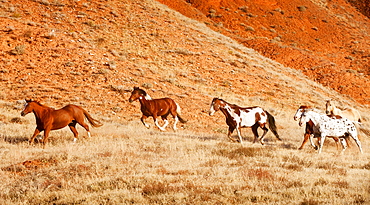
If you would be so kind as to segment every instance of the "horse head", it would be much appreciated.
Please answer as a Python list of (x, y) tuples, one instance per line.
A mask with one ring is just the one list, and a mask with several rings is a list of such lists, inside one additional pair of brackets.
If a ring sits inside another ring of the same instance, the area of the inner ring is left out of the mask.
[(219, 111), (221, 107), (223, 107), (225, 103), (224, 102), (223, 100), (218, 98), (214, 98), (211, 103), (210, 110), (209, 109), (209, 114), (210, 116), (214, 115), (215, 112)]
[(331, 100), (327, 100), (326, 103), (326, 113), (327, 115), (332, 114), (334, 109), (335, 109), (335, 105), (334, 104)]
[(149, 100), (152, 98), (144, 91), (145, 90), (138, 88), (140, 87), (134, 87), (134, 90), (133, 90), (129, 99), (130, 104), (131, 103), (136, 100), (140, 98), (142, 95), (145, 99)]
[(308, 117), (308, 112), (307, 111), (303, 111), (303, 113), (301, 115), (299, 123), (299, 126), (303, 126), (302, 125), (307, 123), (310, 119), (309, 115)]
[(294, 120), (297, 121), (301, 116), (306, 109), (310, 109), (310, 107), (308, 106), (303, 105), (301, 106), (297, 109), (295, 116), (294, 114)]
[(33, 102), (37, 102), (35, 101), (34, 101), (31, 99), (25, 99), (26, 102), (23, 109), (21, 113), (21, 116), (24, 116), (33, 111), (33, 105), (32, 107)]

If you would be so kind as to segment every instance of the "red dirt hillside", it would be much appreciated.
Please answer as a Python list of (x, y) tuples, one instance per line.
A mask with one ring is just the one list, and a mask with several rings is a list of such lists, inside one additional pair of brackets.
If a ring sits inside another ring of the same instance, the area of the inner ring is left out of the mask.
[(327, 1), (311, 0), (294, 0), (290, 1), (280, 0), (267, 1), (221, 0), (158, 0), (188, 17), (204, 22), (212, 29), (228, 36), (259, 52), (263, 55), (279, 62), (286, 66), (300, 70), (311, 79), (350, 97), (363, 104), (370, 104), (370, 83), (369, 79), (370, 71), (370, 39), (368, 38), (370, 29), (370, 21), (365, 15), (369, 16), (369, 3), (365, 1), (353, 1), (348, 2), (344, 0)]

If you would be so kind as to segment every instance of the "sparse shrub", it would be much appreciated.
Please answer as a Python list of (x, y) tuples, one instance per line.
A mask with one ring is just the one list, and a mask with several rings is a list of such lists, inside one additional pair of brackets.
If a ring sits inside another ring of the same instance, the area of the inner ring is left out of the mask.
[(149, 183), (145, 185), (142, 189), (143, 196), (144, 195), (154, 195), (167, 193), (169, 189), (169, 185), (161, 182), (152, 182), (154, 183)]
[(345, 188), (345, 189), (349, 188), (349, 183), (346, 181), (338, 180), (338, 181), (331, 183), (334, 185), (340, 188)]
[(255, 31), (255, 29), (254, 28), (250, 26), (246, 26), (245, 31)]
[(319, 205), (322, 204), (318, 201), (313, 199), (304, 199), (304, 201), (299, 204), (302, 205)]
[(298, 6), (298, 10), (302, 12), (307, 10), (307, 7), (305, 6)]
[(19, 13), (16, 12), (12, 14), (11, 17), (16, 18), (20, 18), (23, 16)]
[(149, 89), (153, 87), (154, 86), (150, 83), (145, 82), (145, 84), (144, 82), (141, 86), (144, 88)]
[(16, 55), (20, 55), (25, 54), (25, 47), (26, 49), (25, 45), (17, 45), (14, 49), (10, 51), (11, 54)]
[(247, 172), (246, 174), (248, 178), (255, 178), (259, 180), (273, 180), (275, 178), (272, 174), (271, 171), (260, 168), (256, 168), (258, 169), (251, 169), (247, 170)]

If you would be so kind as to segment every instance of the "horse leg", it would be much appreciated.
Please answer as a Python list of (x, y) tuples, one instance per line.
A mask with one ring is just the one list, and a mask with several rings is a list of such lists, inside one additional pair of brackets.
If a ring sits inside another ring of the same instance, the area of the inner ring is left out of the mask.
[(264, 127), (261, 127), (263, 130), (264, 131), (260, 139), (260, 143), (263, 145), (264, 145), (264, 141), (263, 143), (264, 138), (268, 131), (268, 127), (267, 129), (265, 125), (262, 126)]
[[(76, 142), (78, 138), (78, 134), (77, 130), (75, 126), (76, 126), (76, 122), (73, 121), (73, 122), (68, 125), (70, 129), (74, 135), (74, 142)], [(90, 133), (88, 130), (88, 135)]]
[(175, 116), (174, 119), (175, 121), (173, 127), (174, 131), (178, 130), (177, 129), (177, 124), (179, 120), (177, 116)]
[[(339, 147), (338, 146), (338, 145), (339, 140), (341, 144), (342, 143), (341, 138), (340, 140), (338, 137), (332, 137), (336, 144), (337, 151)], [(343, 145), (344, 144), (342, 144), (342, 145)]]
[(45, 149), (45, 146), (49, 136), (49, 132), (52, 130), (49, 128), (48, 128), (44, 130), (44, 134), (43, 145), (43, 149)]
[(41, 131), (42, 130), (40, 130), (37, 128), (36, 128), (32, 137), (30, 138), (29, 143), (30, 144), (32, 144), (35, 138)]
[[(71, 121), (73, 122), (69, 124), (69, 126), (71, 130), (74, 134), (75, 138), (74, 139), (74, 143), (77, 139), (78, 135), (77, 131), (75, 127), (77, 123), (81, 125), (87, 132), (89, 138), (91, 137), (90, 130), (89, 131), (89, 127), (84, 121), (83, 119), (82, 121), (80, 120), (76, 121)], [(75, 133), (72, 129), (76, 130)]]
[(319, 142), (319, 149), (318, 153), (320, 154), (322, 151), (322, 150), (324, 143), (326, 135), (325, 137), (325, 135), (321, 135)]
[(310, 137), (310, 134), (309, 133), (305, 133), (304, 136), (304, 137), (303, 141), (301, 145), (298, 149), (299, 150), (303, 149), (303, 146), (306, 144)]
[[(314, 148), (316, 151), (318, 149), (318, 145), (317, 147), (313, 141), (313, 135), (312, 134), (308, 134), (310, 135), (308, 136), (311, 144)], [(320, 138), (318, 138), (318, 141), (320, 141)]]
[(155, 124), (161, 131), (165, 131), (165, 129), (159, 125), (157, 118), (157, 116), (155, 115), (153, 115), (154, 122)]
[(255, 143), (258, 139), (259, 137), (257, 129), (258, 129), (259, 125), (257, 123), (253, 125), (252, 128), (252, 132), (254, 135), (254, 139), (253, 143)]
[(239, 141), (242, 145), (242, 139), (240, 130), (240, 126), (239, 128), (238, 124), (236, 128), (239, 139)]
[(237, 142), (237, 140), (233, 139), (231, 136), (235, 128), (231, 126), (229, 126), (228, 135), (226, 136), (234, 142)]
[(355, 134), (350, 133), (351, 137), (353, 138), (359, 149), (362, 154), (363, 152), (360, 140), (359, 140), (357, 135)]
[(149, 129), (151, 127), (149, 125), (145, 123), (145, 119), (147, 119), (147, 116), (143, 115), (141, 118), (141, 121), (145, 127)]
[(164, 122), (164, 125), (162, 127), (164, 131), (165, 129), (169, 123), (167, 119), (167, 116), (163, 116), (161, 117)]
[(342, 155), (347, 148), (347, 146), (346, 139), (344, 138), (340, 138), (340, 142), (341, 142), (343, 148), (341, 152)]

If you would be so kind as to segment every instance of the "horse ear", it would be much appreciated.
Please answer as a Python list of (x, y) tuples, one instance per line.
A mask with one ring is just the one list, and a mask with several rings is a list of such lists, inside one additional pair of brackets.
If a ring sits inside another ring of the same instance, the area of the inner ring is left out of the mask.
[(135, 86), (134, 85), (134, 90), (138, 90), (140, 88)]
[(32, 102), (34, 100), (30, 99), (25, 99), (26, 103)]

